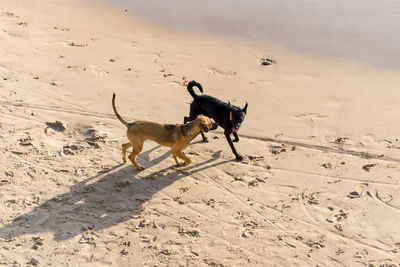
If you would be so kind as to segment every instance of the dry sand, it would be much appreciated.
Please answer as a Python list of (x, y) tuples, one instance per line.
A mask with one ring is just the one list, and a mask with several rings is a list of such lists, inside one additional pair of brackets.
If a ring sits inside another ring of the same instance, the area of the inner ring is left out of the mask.
[[(267, 45), (167, 30), (133, 18), (126, 12), (86, 1), (43, 0), (39, 1), (3, 0), (0, 9), (0, 175), (0, 265), (11, 266), (334, 266), (398, 266), (400, 262), (400, 196), (400, 146), (399, 135), (400, 77), (398, 72), (380, 69), (340, 59), (318, 58)], [(208, 134), (210, 143), (202, 143), (198, 137), (185, 151), (194, 162), (190, 167), (178, 169), (166, 148), (148, 141), (138, 160), (147, 169), (139, 173), (131, 164), (122, 165), (120, 144), (125, 141), (125, 127), (112, 115), (111, 94), (116, 93), (118, 110), (127, 120), (146, 119), (167, 123), (180, 123), (188, 112), (191, 99), (184, 86), (191, 78), (201, 82), (205, 92), (240, 106), (249, 103), (248, 114), (239, 132), (241, 139), (236, 147), (246, 160), (236, 163), (220, 129)], [(261, 66), (261, 58), (273, 58), (277, 64)]]

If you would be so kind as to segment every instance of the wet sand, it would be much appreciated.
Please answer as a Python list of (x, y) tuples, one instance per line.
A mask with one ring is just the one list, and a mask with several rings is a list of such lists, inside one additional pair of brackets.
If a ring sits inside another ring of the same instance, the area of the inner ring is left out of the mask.
[(271, 44), (282, 45), (303, 53), (340, 58), (348, 58), (380, 67), (400, 69), (398, 43), (400, 43), (400, 3), (396, 1), (376, 1), (372, 0), (362, 1), (313, 1), (306, 0), (275, 1), (253, 0), (249, 1), (233, 0), (219, 1), (207, 0), (203, 1), (187, 0), (175, 0), (169, 1), (151, 0), (147, 1), (133, 0), (101, 0), (129, 10), (131, 14), (167, 27), (178, 29), (222, 36), (228, 36)]

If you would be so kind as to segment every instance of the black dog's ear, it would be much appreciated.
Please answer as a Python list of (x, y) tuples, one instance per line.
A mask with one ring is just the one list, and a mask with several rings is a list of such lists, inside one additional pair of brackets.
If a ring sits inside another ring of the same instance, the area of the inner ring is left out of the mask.
[(234, 109), (233, 106), (234, 105), (231, 105), (230, 101), (228, 101), (228, 105), (230, 110), (232, 111)]
[(246, 103), (243, 109), (242, 109), (244, 113), (248, 114), (247, 113), (247, 110), (248, 104), (246, 101)]

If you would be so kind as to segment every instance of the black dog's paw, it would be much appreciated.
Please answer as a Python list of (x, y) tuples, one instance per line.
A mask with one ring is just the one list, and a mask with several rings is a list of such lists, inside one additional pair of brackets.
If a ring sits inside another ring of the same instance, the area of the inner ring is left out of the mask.
[(237, 161), (242, 161), (243, 159), (244, 158), (240, 155), (237, 155), (236, 157)]
[(206, 138), (203, 138), (203, 142), (208, 143), (209, 142), (208, 138), (204, 137)]
[(232, 139), (232, 142), (239, 142), (239, 141), (238, 137), (236, 140), (236, 137), (233, 141)]

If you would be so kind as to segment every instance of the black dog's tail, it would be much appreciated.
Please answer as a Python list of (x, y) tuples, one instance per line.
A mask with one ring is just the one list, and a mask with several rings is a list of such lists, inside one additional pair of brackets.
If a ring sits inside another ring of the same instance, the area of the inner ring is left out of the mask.
[(191, 96), (195, 99), (197, 96), (198, 95), (194, 92), (193, 88), (194, 86), (198, 87), (201, 93), (203, 93), (203, 89), (200, 83), (197, 82), (193, 80), (194, 81), (190, 81), (187, 86), (187, 89)]
[(121, 123), (128, 127), (129, 123), (124, 120), (119, 114), (116, 109), (115, 104), (115, 94), (114, 92), (112, 99), (112, 106), (114, 113), (118, 119), (119, 121), (120, 119)]

